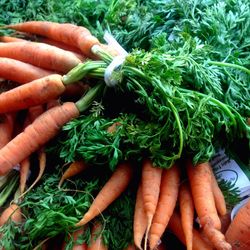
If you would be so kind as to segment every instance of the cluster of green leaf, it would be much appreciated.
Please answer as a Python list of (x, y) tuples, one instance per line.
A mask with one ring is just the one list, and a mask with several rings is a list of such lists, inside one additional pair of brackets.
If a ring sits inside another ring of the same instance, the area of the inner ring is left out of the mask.
[[(68, 249), (73, 246), (73, 239), (67, 236), (77, 229), (74, 226), (82, 217), (92, 203), (94, 197), (104, 184), (107, 179), (110, 175), (110, 171), (104, 170), (101, 175), (96, 174), (97, 169), (94, 170), (95, 174), (90, 172), (81, 178), (77, 178), (73, 181), (68, 181), (63, 184), (62, 188), (58, 188), (58, 184), (60, 179), (60, 169), (56, 168), (53, 173), (46, 174), (41, 181), (40, 185), (25, 196), (24, 200), (19, 203), (25, 220), (22, 224), (17, 224), (10, 222), (0, 228), (1, 239), (0, 243), (0, 247), (8, 250), (17, 249), (32, 249), (42, 243), (45, 239), (49, 239), (61, 235), (62, 243), (64, 237), (68, 244)], [(104, 225), (105, 229), (102, 233), (102, 238), (109, 248), (115, 250), (124, 249), (132, 240), (132, 224), (134, 201), (134, 196), (129, 189), (107, 209), (97, 219)], [(81, 240), (90, 243), (91, 223), (88, 223), (89, 230), (84, 231)]]

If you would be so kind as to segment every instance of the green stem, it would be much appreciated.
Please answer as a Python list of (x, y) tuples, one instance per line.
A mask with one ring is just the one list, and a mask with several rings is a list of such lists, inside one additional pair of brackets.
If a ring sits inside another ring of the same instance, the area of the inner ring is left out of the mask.
[(97, 99), (100, 93), (105, 88), (105, 84), (101, 84), (103, 83), (99, 84), (98, 84), (88, 90), (86, 94), (79, 100), (76, 103), (77, 109), (78, 107), (79, 112), (83, 112), (88, 109), (93, 102), (93, 101)]
[(209, 64), (216, 65), (216, 66), (229, 67), (233, 68), (238, 69), (245, 72), (246, 73), (250, 75), (250, 70), (243, 66), (231, 63), (222, 62), (210, 61)]
[[(237, 127), (236, 126), (236, 122), (235, 117), (232, 112), (231, 112), (229, 107), (225, 104), (216, 99), (211, 96), (210, 95), (209, 100), (218, 106), (229, 116), (232, 121), (233, 126)], [(194, 96), (197, 95), (201, 97), (206, 98), (209, 96), (207, 95), (196, 91), (180, 88), (179, 88), (181, 92), (190, 93)]]
[(100, 58), (105, 62), (109, 64), (110, 63), (111, 63), (114, 57), (115, 56), (113, 56), (99, 46), (98, 45), (94, 45), (91, 49), (91, 52), (96, 55)]
[(10, 195), (18, 186), (19, 175), (17, 174), (15, 174), (13, 178), (9, 181), (8, 185), (6, 185), (6, 186), (2, 191), (0, 195), (1, 199), (0, 197), (0, 207), (4, 204), (9, 197)]
[[(62, 80), (64, 85), (67, 85), (75, 82), (80, 80), (91, 72), (98, 69), (107, 67), (107, 65), (105, 62), (101, 61), (86, 61), (88, 62), (78, 64), (76, 67), (71, 70), (65, 75), (64, 75)], [(93, 76), (93, 73), (92, 74)]]

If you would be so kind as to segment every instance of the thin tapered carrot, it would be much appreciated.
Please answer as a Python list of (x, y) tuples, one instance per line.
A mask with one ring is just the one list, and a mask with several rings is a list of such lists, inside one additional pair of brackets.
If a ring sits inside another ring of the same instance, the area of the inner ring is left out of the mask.
[(103, 84), (98, 84), (93, 87), (79, 100), (75, 103), (71, 102), (67, 102), (61, 105), (56, 106), (46, 111), (41, 115), (32, 123), (26, 127), (24, 131), (20, 133), (14, 138), (5, 146), (0, 150), (0, 176), (5, 174), (10, 171), (13, 167), (31, 154), (37, 150), (56, 135), (64, 124), (75, 118), (79, 116), (80, 112), (82, 112), (89, 108), (89, 107), (103, 88)]
[(77, 161), (76, 161), (72, 163), (71, 163), (67, 170), (64, 172), (59, 182), (58, 186), (61, 187), (62, 183), (64, 182), (64, 180), (68, 179), (80, 173), (86, 169), (88, 165), (83, 161), (81, 160)]
[(3, 225), (10, 219), (15, 222), (18, 223), (20, 223), (22, 220), (21, 210), (19, 206), (16, 204), (14, 203), (9, 205), (2, 213), (0, 217), (0, 228)]
[(155, 214), (156, 209), (160, 192), (161, 179), (162, 175), (162, 169), (155, 167), (153, 167), (152, 163), (150, 160), (146, 160), (143, 162), (142, 171), (142, 192), (144, 207), (147, 218), (147, 227), (145, 236), (144, 249), (146, 249), (149, 230), (151, 226), (154, 214)]
[(204, 163), (193, 166), (190, 160), (187, 165), (187, 172), (195, 207), (197, 213), (202, 227), (209, 223), (209, 224), (213, 223), (213, 227), (220, 230), (221, 224), (216, 208), (214, 198), (212, 184), (212, 177), (209, 164), (208, 163)]
[(91, 241), (89, 247), (88, 245), (88, 250), (107, 250), (108, 248), (108, 247), (104, 245), (102, 238), (102, 234), (101, 233), (103, 229), (101, 224), (97, 222), (96, 222), (93, 227), (92, 229), (91, 236)]
[(192, 241), (193, 237), (192, 233), (193, 231), (194, 211), (194, 207), (193, 198), (191, 192), (190, 187), (188, 182), (185, 182), (181, 184), (179, 192), (179, 204), (180, 208), (181, 220), (183, 231), (184, 232), (187, 249), (188, 250), (192, 250)]
[(175, 165), (168, 169), (164, 169), (162, 173), (161, 181), (159, 198), (155, 213), (153, 217), (152, 223), (149, 234), (149, 243), (150, 249), (154, 249), (157, 245), (161, 237), (165, 230), (176, 205), (178, 194), (180, 182), (180, 171), (179, 166)]
[[(180, 215), (176, 212), (174, 212), (171, 217), (168, 224), (168, 228), (172, 231), (181, 242), (186, 245), (185, 235), (184, 234), (181, 221)], [(195, 229), (193, 229), (193, 234), (192, 232), (193, 238), (193, 246), (192, 250), (213, 250), (213, 248), (204, 241), (201, 236), (199, 232)]]
[(223, 194), (214, 175), (212, 168), (210, 167), (211, 174), (212, 178), (212, 188), (215, 202), (216, 208), (219, 214), (219, 215), (223, 216), (226, 215), (227, 211), (225, 199)]
[(5, 57), (15, 59), (24, 62), (46, 69), (58, 72), (66, 73), (72, 69), (80, 63), (81, 63), (81, 60), (75, 56), (72, 52), (66, 51), (57, 47), (41, 43), (28, 41), (24, 42), (0, 43), (0, 57)]
[(43, 21), (29, 21), (29, 22), (7, 25), (6, 28), (8, 28), (23, 32), (40, 35), (69, 45), (74, 46), (80, 49), (86, 56), (91, 58), (94, 56), (91, 51), (92, 46), (96, 44), (100, 44), (97, 38), (91, 35), (88, 29), (83, 27), (74, 25), (75, 24), (64, 23), (62, 24), (53, 22)]
[(94, 218), (107, 208), (114, 200), (122, 194), (122, 193), (127, 187), (132, 177), (132, 168), (130, 164), (126, 162), (124, 163), (119, 164), (114, 172), (108, 181), (103, 187), (94, 200), (89, 209), (84, 215), (82, 219), (76, 224), (76, 226), (80, 226), (84, 225)]
[(24, 109), (37, 105), (45, 103), (50, 100), (59, 97), (65, 90), (65, 86), (62, 81), (62, 76), (57, 74), (53, 74), (33, 81), (10, 90), (0, 94), (0, 113), (4, 113), (12, 111)]
[(6, 80), (10, 80), (15, 82), (21, 84), (27, 83), (40, 78), (53, 74), (53, 72), (48, 70), (43, 69), (27, 63), (21, 62), (21, 61), (9, 58), (0, 57), (0, 77), (5, 79)]
[(11, 139), (13, 134), (14, 126), (15, 114), (13, 113), (7, 113), (5, 114), (1, 114), (0, 117), (0, 149), (4, 147)]
[(133, 228), (134, 243), (137, 248), (142, 249), (141, 244), (142, 240), (147, 228), (147, 221), (146, 212), (145, 214), (143, 199), (142, 194), (142, 190), (141, 183), (138, 188), (137, 193), (135, 207), (134, 213)]
[(249, 199), (246, 204), (241, 207), (232, 221), (227, 230), (225, 235), (226, 239), (232, 246), (234, 250), (249, 250), (250, 248), (250, 199)]
[(10, 36), (0, 36), (0, 42), (7, 42), (5, 43), (12, 42), (22, 42), (27, 40), (24, 39)]
[[(19, 186), (20, 191), (20, 195), (22, 196), (26, 187), (26, 183), (29, 175), (30, 167), (30, 160), (29, 156), (23, 160), (20, 164), (20, 188)], [(24, 128), (26, 128), (32, 122), (40, 115), (43, 113), (44, 109), (42, 105), (37, 105), (39, 106), (36, 106), (29, 108), (26, 119), (25, 118), (24, 124)]]

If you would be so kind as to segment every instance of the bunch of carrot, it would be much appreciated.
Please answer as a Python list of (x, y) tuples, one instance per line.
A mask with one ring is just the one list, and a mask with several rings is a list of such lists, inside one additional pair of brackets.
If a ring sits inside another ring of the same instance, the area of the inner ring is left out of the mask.
[[(0, 135), (5, 137), (1, 140), (0, 159), (0, 175), (6, 175), (15, 165), (20, 164), (20, 189), (21, 195), (25, 194), (26, 185), (30, 164), (30, 154), (38, 152), (40, 172), (32, 187), (40, 178), (46, 166), (46, 157), (43, 146), (55, 136), (63, 125), (87, 109), (102, 86), (98, 85), (89, 89), (82, 99), (76, 102), (66, 102), (62, 105), (56, 101), (65, 93), (67, 84), (61, 74), (64, 74), (78, 65), (87, 58), (96, 58), (91, 49), (96, 44), (105, 47), (85, 28), (70, 24), (62, 24), (35, 21), (5, 26), (16, 31), (43, 36), (36, 42), (2, 36), (0, 46), (0, 78), (17, 82), (21, 85), (0, 95), (0, 112), (3, 118)], [(206, 163), (193, 166), (189, 161), (186, 168), (175, 165), (169, 169), (161, 169), (153, 166), (150, 160), (146, 159), (142, 164), (141, 179), (137, 192), (134, 216), (134, 245), (142, 250), (142, 244), (144, 240), (144, 249), (156, 249), (164, 232), (169, 227), (186, 246), (188, 250), (195, 249), (216, 249), (221, 250), (232, 249), (238, 239), (249, 246), (249, 242), (246, 238), (249, 230), (243, 228), (246, 236), (235, 240), (237, 230), (234, 224), (241, 223), (247, 227), (242, 221), (245, 217), (250, 217), (248, 203), (245, 210), (236, 217), (226, 233), (226, 238), (221, 229), (220, 216), (224, 216), (227, 212), (225, 201), (222, 193), (219, 188), (210, 166)], [(81, 227), (88, 223), (103, 211), (127, 188), (133, 177), (134, 172), (131, 163), (123, 162), (118, 166), (109, 180), (95, 198), (88, 211), (76, 225), (76, 227)], [(83, 161), (73, 163), (62, 177), (59, 186), (67, 179), (84, 170), (87, 166)], [(0, 220), (3, 225), (11, 215), (13, 220), (20, 221), (20, 209), (12, 204), (2, 215)], [(27, 109), (25, 121), (18, 129), (13, 127), (15, 117), (19, 111)], [(101, 248), (101, 241), (99, 237), (87, 248), (85, 244), (75, 249), (107, 249), (106, 247)], [(195, 229), (194, 222), (196, 213), (201, 229)], [(181, 169), (186, 169), (185, 173), (181, 173)], [(181, 177), (186, 174), (186, 181)], [(16, 214), (17, 219), (12, 215)]]

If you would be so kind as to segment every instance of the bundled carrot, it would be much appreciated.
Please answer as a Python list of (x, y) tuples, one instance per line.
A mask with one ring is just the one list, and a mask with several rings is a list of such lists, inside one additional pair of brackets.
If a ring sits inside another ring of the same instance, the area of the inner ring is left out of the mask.
[(46, 70), (27, 63), (21, 62), (21, 61), (9, 58), (0, 57), (0, 77), (5, 79), (6, 80), (10, 80), (20, 84), (23, 84), (49, 75), (54, 73), (52, 71)]
[(227, 241), (232, 245), (233, 249), (234, 250), (249, 250), (250, 248), (250, 198), (245, 205), (241, 207), (232, 221), (227, 230), (225, 236)]
[(1, 114), (0, 117), (0, 149), (4, 147), (11, 139), (13, 134), (14, 126), (15, 114), (13, 113), (7, 113), (5, 114)]
[[(184, 234), (181, 221), (180, 215), (176, 212), (174, 212), (171, 217), (169, 222), (168, 227), (177, 237), (182, 243), (186, 245), (185, 235)], [(192, 243), (193, 241), (193, 246), (192, 250), (212, 250), (213, 248), (205, 242), (202, 238), (200, 234), (197, 230), (193, 229), (192, 235), (193, 235)]]
[(147, 228), (145, 236), (144, 249), (146, 249), (148, 236), (149, 232), (152, 222), (156, 209), (158, 202), (160, 191), (161, 180), (162, 174), (162, 169), (155, 167), (153, 167), (152, 163), (150, 160), (146, 160), (143, 162), (142, 171), (142, 192), (144, 207), (147, 219)]
[(39, 35), (49, 38), (56, 41), (62, 42), (68, 45), (78, 47), (87, 57), (91, 58), (95, 57), (91, 51), (92, 46), (96, 44), (100, 44), (97, 38), (91, 35), (88, 29), (82, 27), (67, 23), (63, 23), (63, 24), (45, 21), (29, 21), (29, 22), (7, 25), (6, 28), (12, 29), (23, 32)]
[(96, 222), (93, 227), (92, 229), (91, 236), (91, 241), (88, 247), (88, 250), (106, 250), (108, 249), (107, 246), (105, 246), (102, 240), (101, 232), (103, 229), (101, 224)]
[(10, 204), (10, 206), (5, 209), (2, 213), (0, 217), (0, 226), (4, 225), (9, 219), (17, 223), (20, 223), (22, 220), (22, 216), (20, 207), (17, 204), (13, 203), (14, 204)]
[(189, 184), (188, 182), (184, 182), (180, 187), (179, 196), (179, 202), (181, 217), (181, 221), (186, 243), (187, 249), (188, 250), (192, 250), (192, 249), (193, 241), (192, 243), (193, 237), (192, 233), (193, 231), (194, 209), (194, 207), (193, 200)]
[(15, 42), (22, 42), (27, 40), (24, 39), (10, 36), (0, 36), (0, 42), (6, 42), (4, 43)]
[(5, 57), (15, 59), (24, 62), (46, 69), (58, 72), (66, 73), (72, 69), (82, 61), (71, 52), (46, 44), (28, 41), (24, 42), (0, 43), (0, 57)]
[(166, 228), (170, 218), (175, 208), (178, 195), (180, 180), (180, 171), (179, 166), (175, 165), (168, 169), (164, 169), (162, 173), (161, 181), (159, 198), (154, 216), (153, 217), (152, 224), (150, 230), (149, 239), (149, 243), (150, 249), (154, 249), (157, 245), (160, 239)]
[(117, 197), (119, 197), (126, 188), (131, 180), (133, 171), (131, 165), (127, 162), (119, 164), (114, 172), (108, 181), (101, 190), (96, 197), (90, 207), (88, 211), (84, 215), (82, 219), (76, 224), (76, 226), (80, 226), (84, 225), (94, 218), (107, 208)]
[(141, 244), (142, 240), (147, 228), (147, 218), (145, 213), (143, 199), (142, 194), (142, 190), (141, 183), (139, 187), (138, 187), (135, 206), (134, 212), (133, 231), (134, 239), (134, 243), (137, 248), (142, 249)]
[(61, 186), (64, 181), (65, 180), (76, 175), (80, 173), (87, 168), (87, 164), (86, 164), (82, 161), (76, 161), (72, 163), (71, 163), (67, 170), (64, 172), (59, 182), (58, 186), (61, 187)]

